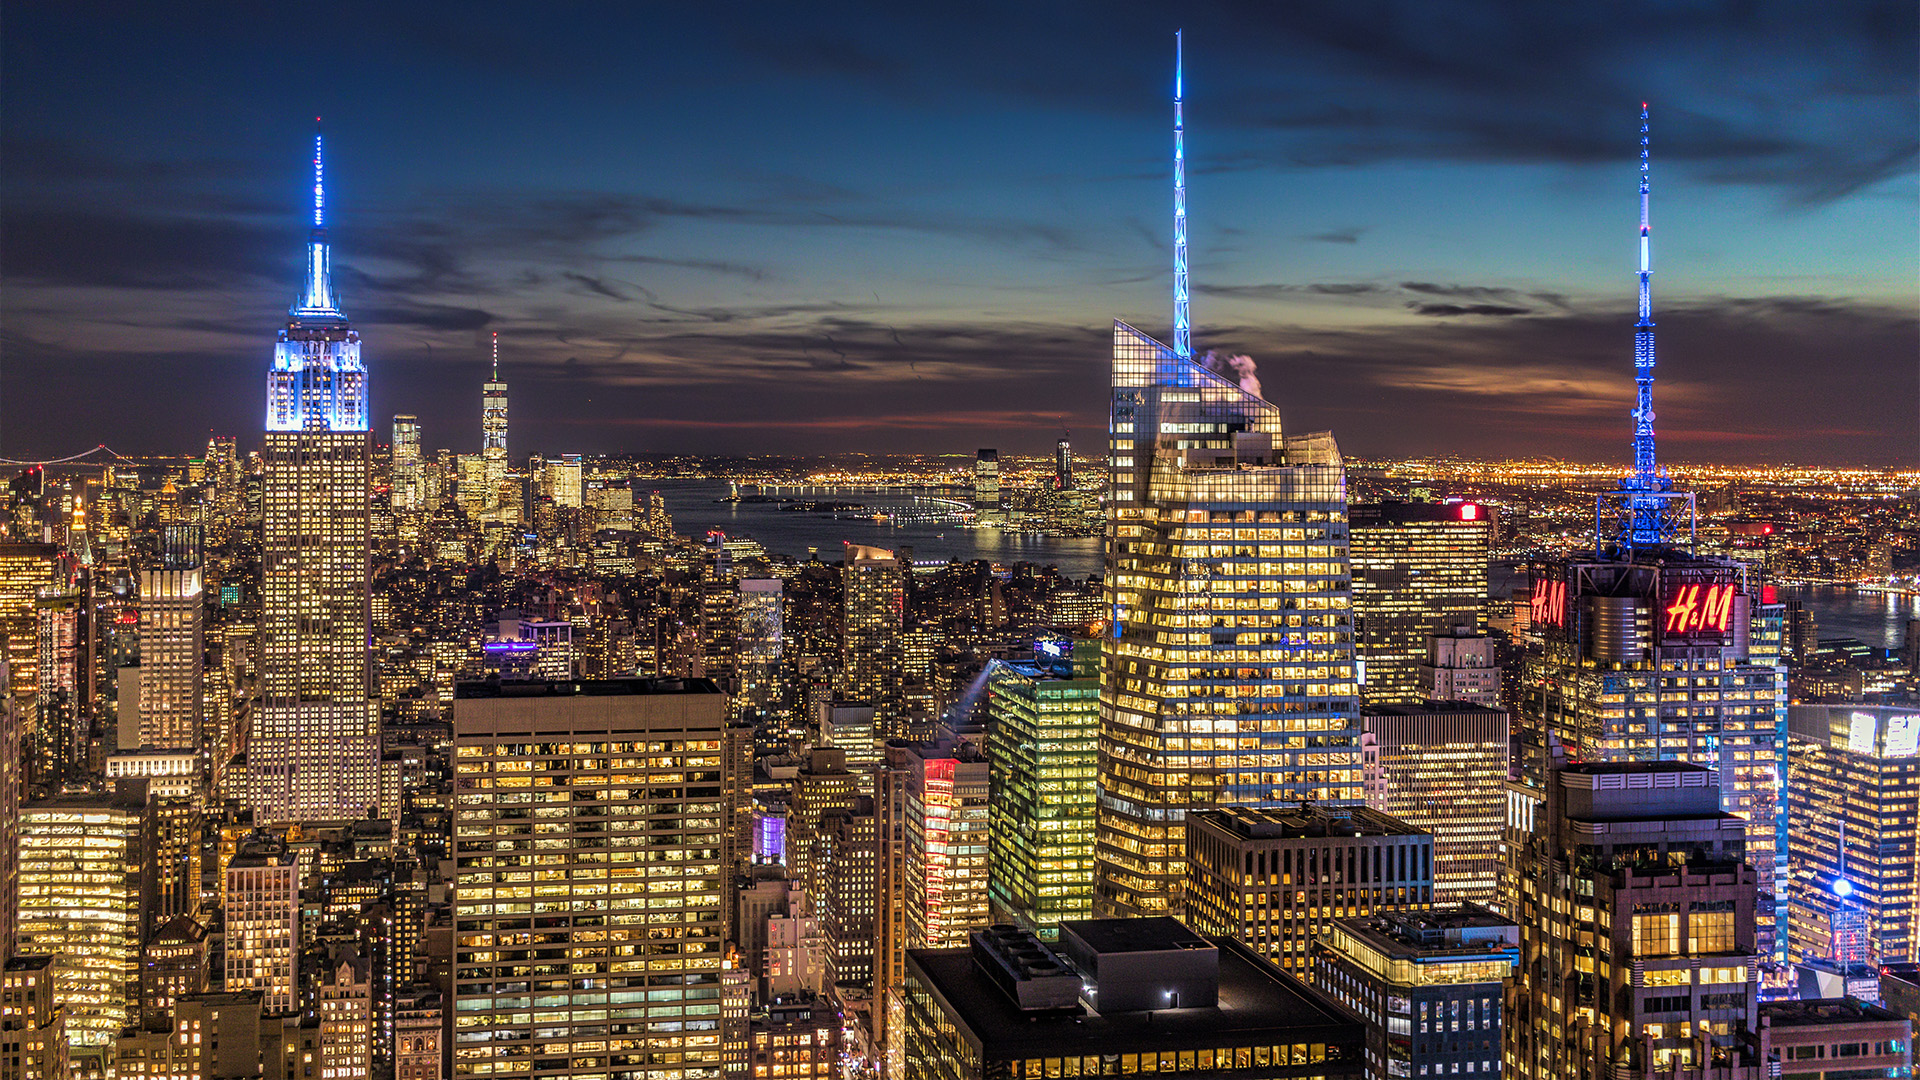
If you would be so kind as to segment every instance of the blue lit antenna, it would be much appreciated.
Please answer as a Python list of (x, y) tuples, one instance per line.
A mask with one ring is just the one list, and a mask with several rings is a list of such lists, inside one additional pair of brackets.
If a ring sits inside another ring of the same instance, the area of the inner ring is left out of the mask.
[(1655, 363), (1654, 324), (1651, 313), (1649, 114), (1645, 101), (1640, 112), (1638, 321), (1635, 326), (1634, 356), (1637, 396), (1631, 415), (1634, 421), (1634, 471), (1613, 491), (1601, 494), (1596, 501), (1596, 537), (1599, 547), (1623, 551), (1693, 545), (1695, 520), (1693, 493), (1673, 490), (1671, 479), (1661, 474), (1657, 461), (1652, 396)]
[(1176, 31), (1176, 73), (1174, 96), (1174, 295), (1173, 350), (1180, 358), (1190, 358), (1192, 353), (1189, 308), (1189, 288), (1188, 273), (1182, 92), (1182, 31)]
[(297, 318), (344, 318), (332, 289), (330, 269), (330, 248), (325, 222), (323, 135), (320, 129), (320, 117), (315, 117), (316, 129), (314, 144), (313, 226), (309, 238), (309, 264), (303, 294), (290, 311)]
[(1643, 102), (1640, 131), (1639, 199), (1640, 203), (1638, 322), (1635, 337), (1635, 361), (1637, 388), (1634, 449), (1635, 477), (1641, 484), (1650, 484), (1658, 479), (1658, 472), (1653, 424), (1655, 416), (1652, 406), (1652, 386), (1654, 379), (1655, 354), (1650, 292), (1649, 131), (1647, 104)]

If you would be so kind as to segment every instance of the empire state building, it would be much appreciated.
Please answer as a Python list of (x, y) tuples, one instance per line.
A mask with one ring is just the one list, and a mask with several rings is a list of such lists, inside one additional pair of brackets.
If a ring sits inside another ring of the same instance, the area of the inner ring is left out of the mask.
[(313, 216), (304, 286), (276, 343), (268, 381), (264, 447), (262, 597), (260, 648), (261, 692), (247, 744), (247, 799), (261, 823), (355, 819), (382, 804), (378, 703), (370, 663), (370, 446), (366, 378), (358, 336), (340, 306), (331, 281), (321, 137), (315, 134)]

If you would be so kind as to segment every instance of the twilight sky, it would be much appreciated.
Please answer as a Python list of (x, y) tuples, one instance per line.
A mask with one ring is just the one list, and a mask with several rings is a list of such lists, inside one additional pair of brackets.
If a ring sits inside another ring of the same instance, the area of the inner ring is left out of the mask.
[(421, 415), (427, 446), (477, 450), (488, 330), (500, 331), (516, 456), (531, 451), (1043, 451), (1065, 426), (1083, 450), (1099, 450), (1112, 318), (1165, 338), (1170, 317), (1172, 31), (1184, 25), (1195, 346), (1251, 354), (1289, 426), (1332, 429), (1350, 454), (1551, 455), (1628, 462), (1638, 103), (1652, 102), (1659, 431), (1665, 459), (1910, 464), (1920, 457), (1919, 39), (1913, 2), (1525, 4), (1448, 0), (1234, 5), (635, 5), (551, 3), (13, 5), (0, 50), (0, 454), (55, 457), (103, 441), (124, 452), (187, 451), (216, 431), (258, 446), (270, 345), (300, 278), (312, 117), (326, 116), (335, 275), (368, 357), (377, 431), (398, 411)]

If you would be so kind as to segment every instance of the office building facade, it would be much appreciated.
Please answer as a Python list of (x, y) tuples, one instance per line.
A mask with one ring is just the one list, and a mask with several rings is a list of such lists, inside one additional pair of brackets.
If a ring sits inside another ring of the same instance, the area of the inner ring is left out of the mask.
[(1289, 971), (1307, 978), (1313, 964), (1313, 941), (1336, 918), (1362, 916), (1393, 907), (1426, 907), (1432, 903), (1433, 838), (1404, 823), (1365, 806), (1332, 808), (1304, 804), (1293, 808), (1235, 808), (1188, 815), (1188, 907), (1191, 924), (1203, 933), (1233, 937)]
[(1335, 920), (1314, 945), (1313, 984), (1368, 1020), (1367, 1073), (1369, 1080), (1467, 1075), (1499, 1076), (1502, 1057), (1502, 1017), (1504, 986), (1519, 960), (1519, 927), (1482, 906), (1467, 904)]
[(904, 699), (900, 683), (903, 664), (902, 639), (905, 602), (905, 564), (893, 551), (850, 544), (846, 550), (843, 581), (842, 658), (846, 697), (874, 705), (876, 729), (883, 738), (901, 737), (905, 732)]
[(1520, 928), (1521, 961), (1506, 996), (1506, 1074), (1518, 1080), (1634, 1080), (1679, 1070), (1735, 1067), (1743, 1060), (1744, 1037), (1756, 1029), (1759, 954), (1756, 947), (1757, 876), (1744, 861), (1746, 823), (1723, 809), (1715, 772), (1682, 762), (1625, 762), (1564, 765), (1546, 771), (1537, 799), (1517, 799), (1508, 840), (1509, 867), (1517, 894), (1511, 915)]
[(1092, 916), (1093, 856), (1099, 714), (1099, 641), (1042, 640), (1029, 662), (992, 661), (986, 679), (987, 751), (992, 792), (989, 816), (989, 892), (995, 920), (1014, 922), (1036, 932), (1044, 941), (1056, 939), (1060, 922)]
[(1508, 716), (1503, 710), (1459, 702), (1436, 702), (1422, 705), (1379, 705), (1363, 709), (1368, 805), (1433, 836), (1433, 900), (1437, 903), (1473, 903), (1498, 906), (1503, 862), (1500, 851), (1506, 822), (1509, 745)]
[(1248, 390), (1122, 323), (1115, 323), (1112, 377), (1111, 464), (1105, 583), (1109, 628), (1103, 654), (1095, 906), (1098, 915), (1157, 915), (1179, 910), (1186, 877), (1185, 818), (1189, 811), (1308, 798), (1325, 803), (1357, 803), (1363, 798), (1349, 572), (1345, 469), (1331, 434), (1283, 434), (1278, 409)]
[(721, 974), (723, 965), (722, 752), (728, 699), (707, 680), (624, 679), (580, 682), (464, 683), (457, 687), (453, 713), (456, 816), (453, 856), (460, 868), (454, 899), (453, 1076), (526, 1077), (639, 1073), (665, 1080), (699, 1080), (718, 1076), (721, 1064)]
[(1419, 503), (1388, 502), (1354, 505), (1350, 510), (1350, 540), (1356, 649), (1364, 705), (1421, 701), (1420, 671), (1430, 636), (1462, 626), (1477, 630), (1484, 624), (1492, 525), (1487, 509), (1472, 502)]
[(1920, 806), (1920, 713), (1908, 708), (1842, 705), (1794, 705), (1789, 708), (1790, 867), (1789, 893), (1792, 959), (1878, 966), (1920, 962), (1920, 853), (1915, 838), (1915, 808)]

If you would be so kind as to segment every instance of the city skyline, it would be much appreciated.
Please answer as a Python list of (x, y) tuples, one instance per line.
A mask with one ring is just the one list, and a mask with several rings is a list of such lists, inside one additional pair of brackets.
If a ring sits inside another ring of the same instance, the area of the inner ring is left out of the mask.
[[(510, 347), (517, 444), (549, 451), (925, 451), (985, 443), (1039, 454), (1061, 431), (1098, 429), (1106, 320), (1118, 315), (1164, 337), (1173, 243), (1154, 207), (1166, 202), (1164, 18), (1127, 10), (1096, 27), (1053, 18), (1008, 36), (906, 14), (811, 28), (786, 42), (771, 16), (747, 30), (613, 19), (591, 43), (563, 23), (532, 19), (509, 44), (497, 12), (481, 10), (442, 41), (409, 22), (341, 13), (334, 29), (365, 29), (368, 48), (333, 85), (230, 93), (254, 68), (246, 41), (274, 26), (153, 25), (127, 65), (84, 19), (9, 39), (5, 137), (35, 195), (8, 193), (7, 346), (0, 453), (59, 457), (96, 429), (127, 453), (159, 451), (250, 428), (236, 393), (285, 294), (300, 189), (290, 150), (313, 112), (329, 115), (329, 153), (344, 161), (337, 272), (379, 369), (370, 415), (419, 414), (426, 448), (479, 443), (470, 397), (486, 379), (490, 332)], [(1243, 24), (1207, 10), (1185, 16), (1195, 348), (1254, 355), (1291, 430), (1332, 428), (1356, 454), (1531, 454), (1630, 461), (1631, 210), (1633, 107), (1650, 99), (1661, 151), (1662, 435), (1669, 461), (1901, 462), (1913, 456), (1911, 255), (1913, 173), (1911, 11), (1852, 4), (1782, 51), (1770, 15), (1620, 18), (1528, 12), (1504, 21), (1471, 4), (1436, 20), (1394, 7), (1376, 23), (1321, 13)], [(573, 80), (553, 78), (567, 48), (592, 62), (623, 41), (654, 65), (638, 83), (584, 62)], [(130, 102), (121, 79), (179, 78), (196, 92)], [(1496, 49), (1540, 54), (1482, 69)]]

